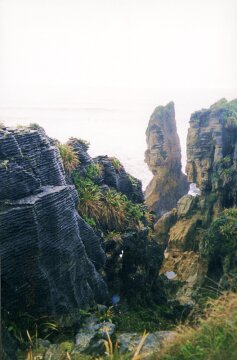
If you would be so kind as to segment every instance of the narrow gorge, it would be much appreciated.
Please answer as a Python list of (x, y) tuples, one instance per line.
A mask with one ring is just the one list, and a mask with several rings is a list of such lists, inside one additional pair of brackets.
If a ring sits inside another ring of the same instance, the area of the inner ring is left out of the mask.
[[(176, 127), (174, 102), (157, 107), (150, 118), (146, 133), (147, 145), (145, 161), (154, 176), (143, 195), (141, 181), (128, 174), (118, 159), (104, 155), (93, 158), (88, 154), (89, 144), (78, 138), (70, 138), (66, 144), (60, 144), (57, 140), (49, 138), (39, 125), (33, 124), (27, 127), (11, 128), (0, 124), (0, 225), (2, 288), (2, 318), (3, 343), (6, 360), (24, 359), (23, 355), (33, 347), (33, 335), (36, 330), (36, 343), (40, 341), (39, 359), (61, 360), (62, 352), (61, 343), (65, 343), (67, 359), (92, 359), (105, 354), (104, 342), (112, 339), (125, 353), (139, 344), (139, 334), (146, 329), (151, 332), (145, 343), (148, 360), (165, 338), (169, 338), (180, 319), (185, 320), (201, 299), (206, 298), (214, 292), (233, 291), (237, 285), (237, 229), (237, 100), (229, 101), (222, 99), (208, 108), (192, 113), (187, 138), (187, 158), (186, 175), (182, 172), (180, 143)], [(196, 184), (197, 193), (189, 193), (189, 184)]]

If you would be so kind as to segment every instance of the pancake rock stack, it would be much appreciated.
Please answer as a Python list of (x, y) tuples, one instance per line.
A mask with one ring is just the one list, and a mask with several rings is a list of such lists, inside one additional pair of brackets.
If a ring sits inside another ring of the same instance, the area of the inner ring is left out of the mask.
[[(229, 102), (223, 99), (208, 108), (198, 111), (191, 115), (187, 144), (187, 175), (190, 183), (196, 183), (201, 192), (198, 196), (186, 195), (179, 200), (176, 208), (169, 212), (159, 219), (155, 226), (157, 232), (166, 249), (161, 274), (173, 273), (173, 294), (180, 302), (186, 304), (193, 300), (198, 293), (199, 289), (209, 287), (208, 279), (213, 279), (212, 284), (217, 284), (226, 289), (236, 281), (236, 255), (234, 242), (236, 241), (235, 218), (236, 214), (237, 194), (237, 100)], [(221, 216), (221, 220), (215, 221)], [(221, 228), (225, 225), (225, 231)], [(213, 237), (211, 231), (215, 231)], [(228, 237), (222, 234), (229, 234)]]
[(148, 147), (145, 154), (145, 161), (153, 174), (153, 178), (147, 188), (145, 193), (146, 203), (151, 210), (155, 213), (157, 219), (176, 206), (177, 202), (182, 196), (188, 192), (188, 185), (186, 177), (181, 170), (181, 150), (179, 138), (177, 133), (175, 117), (174, 103), (171, 102), (165, 106), (160, 106), (155, 109), (150, 119), (146, 133), (147, 147)]
[(0, 132), (0, 252), (2, 262), (3, 307), (10, 311), (32, 311), (36, 313), (56, 314), (69, 311), (77, 307), (85, 307), (94, 301), (104, 301), (107, 295), (107, 287), (98, 271), (104, 264), (105, 255), (101, 247), (99, 239), (89, 225), (79, 216), (77, 210), (78, 196), (74, 186), (67, 184), (65, 175), (59, 151), (52, 140), (48, 138), (42, 129), (14, 129), (1, 127)]

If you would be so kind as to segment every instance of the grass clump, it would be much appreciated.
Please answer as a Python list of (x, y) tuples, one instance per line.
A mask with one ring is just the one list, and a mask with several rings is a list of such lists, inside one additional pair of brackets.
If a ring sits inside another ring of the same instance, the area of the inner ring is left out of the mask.
[(72, 171), (76, 169), (79, 164), (79, 160), (77, 155), (71, 146), (70, 146), (66, 144), (59, 144), (58, 146), (63, 162), (64, 167), (66, 172), (70, 174), (71, 174)]
[(109, 159), (111, 160), (112, 164), (117, 171), (120, 171), (123, 167), (123, 166), (120, 161), (120, 160), (115, 157), (110, 157)]
[(79, 195), (79, 200), (80, 198), (78, 209), (80, 214), (86, 219), (93, 219), (95, 223), (98, 223), (101, 217), (102, 205), (102, 196), (101, 192), (100, 187), (91, 181), (90, 179), (81, 177), (78, 173), (73, 173), (73, 180)]
[(211, 300), (205, 314), (204, 318), (199, 319), (199, 323), (197, 327), (190, 327), (184, 326), (179, 328), (177, 334), (174, 339), (166, 343), (161, 351), (152, 357), (153, 360), (188, 360), (192, 359), (199, 360), (235, 360), (237, 356), (237, 293), (227, 293), (216, 300)]
[[(113, 189), (102, 190), (97, 184), (96, 185), (90, 177), (83, 177), (77, 172), (73, 172), (73, 181), (78, 192), (80, 201), (79, 202), (78, 210), (82, 217), (88, 219), (99, 227), (109, 232), (114, 231), (120, 232), (128, 228), (138, 228), (145, 213), (141, 205), (132, 203), (124, 194), (120, 193)], [(95, 169), (94, 167), (90, 168), (89, 175), (94, 174)], [(97, 171), (99, 171), (96, 167)]]
[(80, 138), (70, 137), (69, 140), (70, 143), (78, 143), (82, 145), (85, 149), (86, 150), (88, 150), (90, 145), (90, 144), (91, 143), (86, 140)]
[(115, 231), (110, 231), (112, 232), (107, 233), (105, 238), (105, 242), (112, 241), (119, 243), (122, 243), (123, 239), (122, 241), (122, 235), (119, 233)]
[(41, 128), (41, 126), (37, 123), (30, 123), (29, 126), (30, 129), (33, 130), (37, 130)]

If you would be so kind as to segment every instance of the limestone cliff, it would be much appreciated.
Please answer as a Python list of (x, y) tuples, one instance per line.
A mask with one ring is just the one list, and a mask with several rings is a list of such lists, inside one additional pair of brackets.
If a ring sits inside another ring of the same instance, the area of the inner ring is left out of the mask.
[(66, 312), (74, 308), (87, 306), (94, 301), (104, 301), (107, 294), (107, 288), (97, 270), (104, 265), (105, 255), (101, 247), (99, 239), (90, 226), (81, 219), (76, 210), (78, 196), (74, 187), (66, 183), (64, 171), (58, 148), (54, 144), (46, 135), (42, 129), (32, 130), (28, 128), (14, 129), (1, 127), (0, 132), (0, 253), (2, 259), (3, 307), (9, 310), (25, 311), (43, 314)]
[(91, 165), (96, 165), (100, 170), (97, 175), (95, 180), (97, 184), (103, 186), (107, 186), (113, 188), (117, 191), (125, 195), (132, 201), (136, 203), (144, 203), (144, 198), (142, 190), (142, 185), (141, 181), (135, 178), (126, 172), (125, 168), (117, 158), (113, 157), (109, 157), (106, 155), (93, 158), (88, 154), (89, 145), (83, 140), (74, 138), (69, 138), (71, 139), (66, 143), (71, 146), (78, 156), (80, 163), (78, 170), (82, 175), (86, 175), (86, 169)]
[[(156, 241), (156, 237), (152, 229), (152, 224), (151, 217), (144, 203), (141, 181), (128, 174), (123, 166), (117, 158), (105, 156), (99, 156), (95, 158), (91, 158), (87, 151), (89, 147), (81, 139), (71, 138), (68, 143), (78, 155), (80, 162), (79, 166), (72, 172), (72, 178), (78, 191), (82, 204), (83, 192), (81, 197), (80, 195), (81, 190), (89, 181), (92, 194), (95, 190), (98, 196), (93, 203), (94, 206), (98, 205), (103, 207), (102, 218), (96, 213), (92, 212), (89, 217), (86, 216), (87, 221), (94, 221), (94, 227), (98, 233), (102, 234), (101, 239), (106, 256), (106, 263), (104, 268), (105, 278), (111, 294), (119, 294), (129, 302), (136, 300), (137, 303), (139, 300), (159, 303), (164, 301), (164, 294), (162, 290), (162, 283), (160, 277), (155, 276), (159, 271), (163, 257), (162, 248)], [(118, 223), (111, 217), (109, 223), (105, 221), (107, 211), (107, 207), (103, 200), (107, 191), (112, 195), (111, 200), (107, 200), (110, 205), (110, 214), (117, 213), (118, 216), (122, 215)], [(83, 212), (79, 205), (79, 210), (83, 217)], [(122, 205), (126, 203), (125, 207)]]
[(147, 188), (145, 193), (146, 203), (151, 210), (155, 213), (157, 218), (158, 218), (176, 206), (178, 199), (186, 193), (188, 192), (188, 184), (185, 176), (181, 170), (181, 151), (179, 138), (177, 133), (175, 117), (174, 103), (171, 102), (165, 106), (160, 106), (156, 108), (151, 117), (149, 123), (146, 133), (148, 150), (146, 150), (145, 157), (145, 161), (154, 176)]
[[(193, 299), (210, 282), (211, 287), (220, 282), (226, 286), (231, 282), (230, 277), (237, 272), (236, 262), (232, 258), (236, 251), (235, 246), (231, 244), (228, 251), (228, 243), (226, 243), (225, 252), (221, 253), (222, 244), (217, 245), (218, 241), (224, 241), (224, 234), (227, 230), (231, 233), (230, 240), (236, 241), (236, 233), (230, 225), (234, 220), (235, 213), (228, 214), (230, 221), (222, 216), (218, 223), (214, 222), (224, 208), (236, 207), (237, 203), (237, 110), (237, 100), (229, 102), (223, 99), (209, 108), (194, 113), (191, 117), (187, 145), (187, 173), (189, 182), (196, 183), (200, 190), (200, 195), (195, 197), (187, 194), (178, 201), (177, 208), (160, 218), (155, 226), (160, 238), (166, 248), (164, 261), (161, 273), (172, 277), (173, 289), (176, 296), (181, 302), (186, 303)], [(217, 234), (217, 229), (220, 224), (226, 227), (221, 229), (221, 233)], [(213, 228), (216, 235), (212, 236)]]

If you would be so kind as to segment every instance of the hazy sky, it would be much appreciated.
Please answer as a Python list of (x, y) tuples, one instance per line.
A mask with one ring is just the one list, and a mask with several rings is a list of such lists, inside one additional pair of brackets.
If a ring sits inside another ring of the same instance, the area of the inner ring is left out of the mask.
[(80, 98), (80, 94), (90, 94), (90, 88), (112, 88), (158, 88), (162, 89), (173, 88), (191, 89), (204, 88), (232, 89), (237, 87), (237, 0), (0, 0), (0, 106), (31, 104), (57, 104), (57, 101)]

